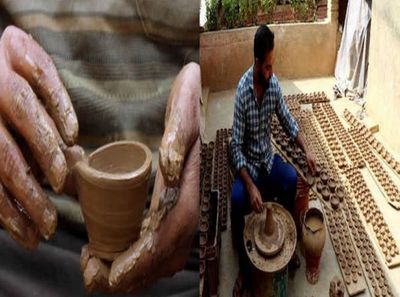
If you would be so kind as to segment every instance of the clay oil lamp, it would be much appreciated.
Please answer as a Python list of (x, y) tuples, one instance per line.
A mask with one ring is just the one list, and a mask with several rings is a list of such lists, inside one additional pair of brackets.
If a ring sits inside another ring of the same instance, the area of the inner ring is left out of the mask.
[(316, 184), (316, 188), (319, 193), (321, 193), (324, 186), (324, 185), (319, 179)]
[(321, 194), (323, 198), (325, 201), (329, 201), (330, 197), (330, 192), (328, 187), (326, 186), (324, 186), (321, 191)]
[(331, 195), (330, 199), (331, 207), (335, 210), (339, 208), (339, 206), (340, 202), (338, 197), (334, 194), (332, 195)]
[(199, 241), (200, 245), (200, 247), (205, 247), (207, 243), (207, 233), (200, 233)]
[(329, 178), (329, 177), (326, 171), (324, 169), (322, 172), (321, 170), (320, 178), (323, 184), (327, 184), (327, 182)]
[(331, 192), (334, 193), (336, 188), (336, 182), (334, 178), (329, 178), (327, 182), (327, 184)]
[(138, 239), (140, 232), (147, 195), (151, 171), (152, 155), (150, 149), (138, 142), (130, 141), (118, 141), (102, 146), (89, 155), (88, 161), (79, 161), (73, 168), (74, 178), (89, 238), (89, 249), (92, 254), (106, 260), (112, 260)]

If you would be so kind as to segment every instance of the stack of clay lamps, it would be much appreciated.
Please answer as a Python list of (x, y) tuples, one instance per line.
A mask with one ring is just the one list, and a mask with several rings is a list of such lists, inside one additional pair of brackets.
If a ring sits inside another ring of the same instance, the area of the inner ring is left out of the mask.
[(340, 144), (334, 129), (330, 123), (328, 117), (323, 110), (320, 104), (313, 105), (313, 110), (316, 117), (322, 130), (330, 148), (337, 164), (340, 169), (348, 165), (345, 156), (342, 146)]
[[(335, 212), (337, 216), (344, 216), (341, 212), (330, 210), (326, 203), (324, 206), (324, 210), (330, 232), (332, 239), (338, 249), (336, 252), (343, 251), (347, 249), (352, 253), (357, 254), (356, 250), (357, 248), (359, 256), (356, 261), (362, 260), (365, 274), (368, 278), (366, 279), (372, 292), (378, 296), (391, 296), (391, 291), (388, 285), (380, 263), (377, 258), (371, 242), (362, 224), (358, 213), (351, 200), (344, 198), (347, 195), (344, 187), (340, 184), (336, 190), (336, 195), (342, 197), (343, 201), (343, 205), (342, 210), (349, 226), (345, 224), (340, 224), (340, 226), (335, 226), (336, 218), (332, 216)], [(303, 111), (307, 114), (301, 119), (303, 126), (302, 128), (306, 131), (306, 137), (312, 144), (317, 156), (317, 160), (325, 164), (333, 164), (333, 160), (329, 161), (332, 156), (326, 145), (326, 141), (320, 132), (319, 127), (314, 116), (308, 111)], [(348, 234), (350, 231), (354, 240), (357, 244), (356, 248), (348, 244), (339, 241), (337, 234)], [(346, 284), (347, 291), (355, 295), (357, 291), (363, 290), (365, 281), (363, 277), (358, 284)], [(342, 257), (338, 257), (339, 267), (345, 267), (346, 265)], [(381, 287), (379, 289), (373, 288), (379, 283)], [(353, 262), (352, 265), (359, 266)], [(342, 270), (343, 276), (346, 272)], [(365, 250), (364, 245), (368, 247)], [(329, 168), (328, 172), (332, 171)], [(330, 229), (334, 226), (333, 230)], [(377, 271), (376, 275), (374, 271)], [(355, 270), (356, 268), (350, 269)]]
[[(333, 209), (338, 209), (343, 199), (343, 194), (340, 198), (336, 193), (337, 183), (332, 175), (331, 179), (326, 170), (324, 170), (324, 163), (321, 163), (317, 160), (316, 176), (312, 176), (305, 158), (305, 156), (301, 149), (293, 142), (289, 141), (282, 128), (278, 124), (274, 118), (272, 127), (273, 134), (277, 145), (286, 159), (290, 160), (297, 170), (307, 182), (311, 186), (315, 185), (316, 190), (325, 202), (325, 203), (330, 204)], [(300, 116), (299, 125), (303, 124), (303, 116)], [(308, 144), (310, 142), (306, 139)]]
[(199, 227), (200, 261), (200, 278), (202, 285), (209, 289), (204, 292), (217, 292), (218, 280), (218, 270), (220, 243), (220, 224), (219, 220), (220, 216), (218, 206), (218, 191), (212, 191), (212, 185), (214, 150), (215, 145), (214, 142), (210, 142), (207, 146), (202, 146), (202, 157), (201, 164), (203, 164), (203, 177), (201, 189), (201, 199), (200, 210), (201, 208)]
[(323, 92), (319, 92), (307, 93), (304, 97), (300, 99), (300, 104), (313, 104), (317, 103), (328, 102), (329, 100), (324, 92), (322, 91)]
[(352, 235), (354, 243), (355, 243), (362, 261), (365, 274), (367, 276), (366, 280), (369, 286), (371, 293), (375, 296), (392, 296), (391, 289), (387, 281), (386, 276), (371, 241), (361, 220), (355, 205), (349, 195), (345, 199), (347, 207), (343, 208), (345, 217), (347, 218), (347, 224), (349, 225), (349, 229)]
[(375, 234), (379, 246), (389, 268), (399, 264), (400, 264), (400, 251), (386, 222), (384, 219), (383, 215), (373, 197), (362, 175), (358, 170), (351, 168), (345, 170), (345, 173), (360, 209), (368, 223), (372, 224), (372, 229)]
[(327, 224), (335, 253), (337, 258), (340, 269), (341, 269), (345, 285), (350, 296), (353, 296), (364, 291), (366, 286), (358, 256), (353, 245), (347, 224), (342, 212), (332, 210), (326, 206), (324, 206), (324, 210), (327, 220)]
[(359, 168), (363, 168), (365, 165), (364, 161), (359, 150), (347, 132), (343, 125), (338, 116), (332, 107), (330, 103), (322, 104), (321, 105), (331, 124), (334, 128), (337, 135), (343, 146), (353, 165)]
[(345, 119), (353, 126), (360, 130), (364, 133), (365, 137), (365, 138), (368, 142), (381, 156), (387, 163), (396, 173), (400, 175), (400, 162), (397, 161), (385, 148), (381, 142), (376, 139), (374, 135), (370, 132), (366, 126), (360, 122), (346, 109), (345, 108), (344, 115)]
[(214, 164), (214, 177), (213, 184), (214, 188), (219, 189), (219, 199), (221, 215), (221, 224), (222, 230), (226, 230), (227, 224), (228, 203), (228, 199), (230, 199), (230, 192), (232, 185), (232, 180), (230, 172), (229, 162), (228, 158), (229, 152), (229, 135), (231, 132), (227, 129), (221, 129), (217, 131), (216, 138), (216, 148)]
[(359, 147), (361, 151), (371, 170), (383, 191), (385, 193), (389, 203), (397, 209), (400, 209), (400, 191), (380, 162), (369, 146), (362, 132), (353, 127), (349, 129), (349, 132)]
[(287, 104), (289, 111), (293, 113), (295, 111), (300, 110), (300, 104), (298, 98), (299, 95), (298, 94), (296, 95), (290, 95), (284, 96), (284, 99)]

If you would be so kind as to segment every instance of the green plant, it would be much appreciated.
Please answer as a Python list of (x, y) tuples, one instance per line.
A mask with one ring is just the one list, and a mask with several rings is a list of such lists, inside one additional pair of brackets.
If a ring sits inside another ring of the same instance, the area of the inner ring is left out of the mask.
[(276, 0), (261, 0), (261, 7), (264, 13), (265, 12), (270, 20), (271, 19), (272, 19), (273, 14), (276, 8), (277, 3)]
[(259, 6), (259, 1), (257, 0), (239, 0), (239, 15), (241, 24), (245, 24), (247, 20), (248, 21), (253, 24), (256, 22), (256, 18)]
[(309, 5), (309, 1), (307, 0), (290, 0), (290, 4), (293, 9), (298, 20), (303, 21), (307, 21), (308, 19)]
[(222, 0), (222, 6), (226, 23), (227, 27), (229, 28), (233, 28), (237, 24), (239, 20), (238, 19), (240, 14), (239, 11), (239, 0)]
[(206, 3), (206, 20), (207, 18), (206, 26), (206, 30), (209, 31), (217, 30), (218, 28), (218, 24), (217, 5), (217, 0), (207, 0)]

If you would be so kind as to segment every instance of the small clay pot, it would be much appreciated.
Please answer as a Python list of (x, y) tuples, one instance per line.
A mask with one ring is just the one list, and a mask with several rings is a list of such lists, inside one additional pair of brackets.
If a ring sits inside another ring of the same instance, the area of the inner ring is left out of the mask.
[(329, 178), (329, 177), (326, 171), (321, 171), (320, 178), (323, 184), (327, 184), (327, 182)]
[(202, 232), (206, 233), (208, 230), (208, 222), (203, 222), (205, 221), (201, 222), (200, 221), (199, 231)]
[(321, 172), (322, 168), (321, 170), (321, 166), (317, 165), (316, 164), (315, 172), (315, 176), (318, 177), (320, 176)]
[(324, 186), (322, 182), (319, 180), (318, 180), (316, 184), (316, 188), (319, 193), (321, 193)]
[(112, 260), (129, 247), (139, 236), (148, 189), (149, 181), (151, 172), (152, 154), (149, 148), (143, 144), (131, 141), (120, 141), (105, 145), (92, 153), (89, 157), (87, 162), (80, 161), (73, 167), (73, 171), (77, 185), (77, 190), (89, 238), (89, 248), (92, 253), (102, 259)]
[(330, 197), (330, 192), (328, 187), (326, 186), (324, 186), (321, 191), (322, 196), (325, 201), (329, 201)]
[(329, 188), (332, 193), (335, 191), (336, 187), (336, 182), (334, 178), (330, 178), (327, 182), (327, 184)]
[(339, 204), (340, 204), (339, 198), (335, 195), (333, 195), (335, 194), (331, 195), (330, 199), (331, 207), (336, 210), (337, 209), (339, 208)]
[(342, 186), (338, 186), (340, 187), (337, 187), (335, 193), (340, 202), (342, 202), (344, 198), (345, 194), (344, 188)]
[(200, 247), (205, 247), (207, 243), (207, 233), (201, 233), (199, 239)]

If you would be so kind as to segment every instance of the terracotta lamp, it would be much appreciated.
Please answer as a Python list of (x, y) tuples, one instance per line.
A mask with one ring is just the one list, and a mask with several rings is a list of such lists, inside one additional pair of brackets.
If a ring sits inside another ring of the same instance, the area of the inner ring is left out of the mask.
[(143, 218), (143, 213), (148, 192), (148, 187), (151, 171), (152, 155), (150, 149), (140, 142), (124, 141), (118, 141), (101, 147), (88, 156), (88, 160), (78, 162), (73, 168), (73, 174), (89, 238), (89, 247), (90, 253), (106, 260), (112, 260), (129, 247), (132, 243), (138, 239)]

